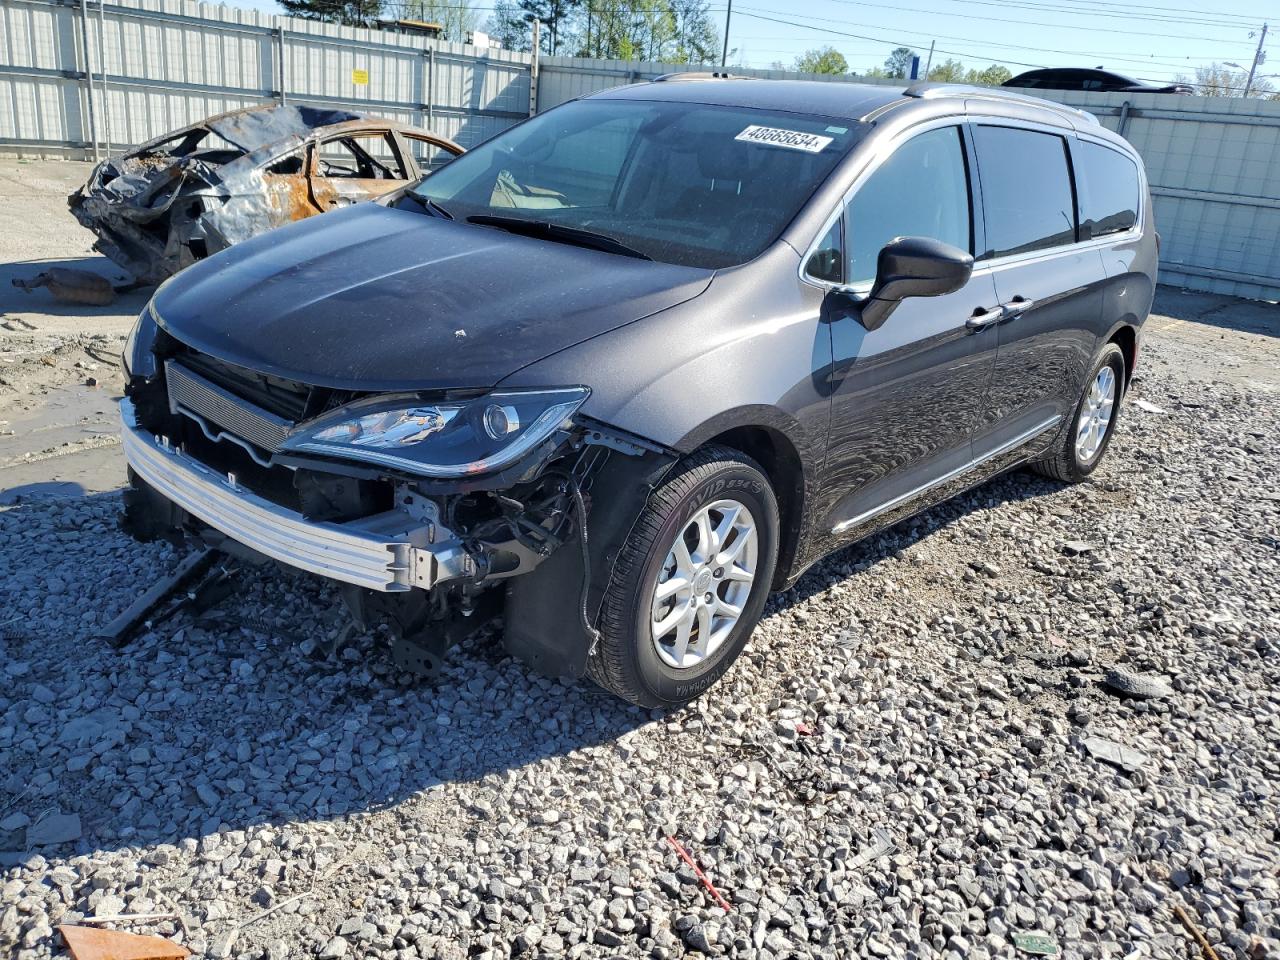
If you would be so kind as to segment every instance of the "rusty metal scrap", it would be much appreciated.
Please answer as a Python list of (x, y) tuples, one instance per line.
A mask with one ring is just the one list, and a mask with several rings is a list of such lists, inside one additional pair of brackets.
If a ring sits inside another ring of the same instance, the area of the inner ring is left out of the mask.
[[(122, 156), (109, 159), (95, 167), (86, 184), (69, 197), (69, 207), (79, 222), (98, 236), (95, 248), (147, 284), (159, 283), (191, 263), (272, 228), (352, 203), (372, 199), (419, 178), (425, 171), (414, 157), (413, 142), (457, 156), (463, 148), (446, 138), (396, 122), (366, 117), (346, 111), (287, 105), (267, 105), (223, 114), (157, 138)], [(337, 166), (320, 157), (319, 145), (337, 142), (359, 162), (355, 168)], [(364, 151), (356, 139), (380, 135), (393, 156), (381, 159)]]
[(62, 925), (58, 927), (74, 960), (184, 960), (192, 954), (184, 947), (161, 937), (137, 935), (123, 932), (78, 926)]
[(93, 305), (108, 305), (115, 300), (116, 290), (108, 279), (92, 272), (73, 268), (53, 267), (28, 280), (16, 278), (12, 280), (12, 285), (27, 292), (43, 287), (47, 288), (56, 301)]

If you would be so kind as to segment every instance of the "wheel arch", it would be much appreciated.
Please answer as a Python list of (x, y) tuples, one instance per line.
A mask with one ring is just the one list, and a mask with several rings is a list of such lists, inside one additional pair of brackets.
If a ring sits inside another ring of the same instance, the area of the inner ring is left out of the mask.
[(785, 583), (800, 551), (805, 527), (805, 506), (807, 502), (808, 479), (799, 450), (788, 435), (774, 426), (753, 423), (734, 426), (708, 437), (703, 445), (714, 444), (730, 448), (748, 456), (760, 466), (769, 480), (778, 502), (780, 526), (778, 560), (771, 589), (778, 589)]
[(1105, 343), (1115, 343), (1121, 350), (1124, 357), (1125, 367), (1125, 388), (1127, 389), (1132, 379), (1137, 361), (1139, 344), (1137, 327), (1131, 323), (1122, 321), (1113, 328), (1106, 339)]

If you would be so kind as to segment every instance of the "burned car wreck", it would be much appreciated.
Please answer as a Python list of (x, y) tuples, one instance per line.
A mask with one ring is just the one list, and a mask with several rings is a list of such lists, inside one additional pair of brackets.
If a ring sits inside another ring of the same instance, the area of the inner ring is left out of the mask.
[(229, 112), (150, 141), (131, 152), (99, 163), (84, 186), (69, 196), (69, 208), (80, 223), (98, 236), (95, 248), (146, 284), (156, 284), (196, 261), (274, 227), (385, 194), (412, 181), (463, 151), (456, 143), (425, 130), (341, 110), (296, 106), (269, 105)]

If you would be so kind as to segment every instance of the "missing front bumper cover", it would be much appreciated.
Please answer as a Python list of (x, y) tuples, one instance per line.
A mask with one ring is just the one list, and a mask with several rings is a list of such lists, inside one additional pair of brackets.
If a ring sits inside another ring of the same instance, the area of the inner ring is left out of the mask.
[(383, 592), (401, 592), (415, 588), (430, 589), (442, 582), (475, 576), (475, 561), (458, 540), (437, 539), (431, 523), (398, 508), (347, 523), (315, 521), (265, 499), (238, 485), (234, 477), (221, 475), (140, 427), (132, 401), (121, 401), (123, 446), (127, 460), (138, 477), (177, 507), (252, 550), (286, 564), (339, 581)]

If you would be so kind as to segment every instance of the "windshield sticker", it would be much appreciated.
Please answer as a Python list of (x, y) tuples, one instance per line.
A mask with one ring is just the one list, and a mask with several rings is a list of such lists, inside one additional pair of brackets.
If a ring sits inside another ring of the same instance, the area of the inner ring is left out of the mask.
[(751, 125), (736, 136), (735, 140), (804, 151), (810, 153), (819, 153), (828, 145), (833, 142), (833, 138), (798, 131)]

